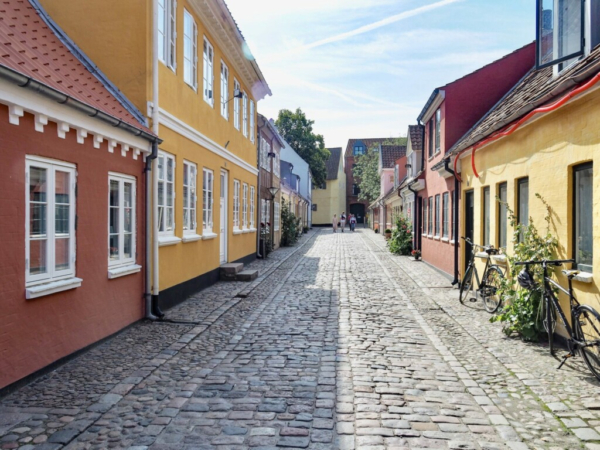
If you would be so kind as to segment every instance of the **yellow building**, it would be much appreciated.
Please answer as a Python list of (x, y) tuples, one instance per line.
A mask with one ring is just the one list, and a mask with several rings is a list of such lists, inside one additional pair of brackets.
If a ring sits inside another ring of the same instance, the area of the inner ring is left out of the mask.
[(314, 226), (332, 226), (334, 213), (339, 217), (345, 210), (346, 204), (346, 177), (344, 169), (344, 159), (342, 156), (342, 148), (329, 148), (330, 156), (326, 162), (327, 175), (325, 188), (314, 187), (312, 194), (312, 209), (313, 207), (312, 222)]
[[(503, 248), (508, 255), (513, 253), (513, 230), (507, 218), (507, 210), (496, 198), (503, 199), (516, 214), (519, 222), (526, 224), (532, 219), (539, 230), (544, 232), (546, 209), (535, 194), (540, 194), (552, 209), (550, 230), (559, 240), (558, 259), (575, 259), (573, 267), (566, 265), (562, 269), (576, 269), (581, 272), (572, 282), (578, 301), (600, 310), (600, 258), (594, 257), (600, 250), (600, 209), (599, 198), (600, 181), (599, 162), (600, 148), (600, 83), (596, 83), (600, 76), (600, 46), (585, 57), (563, 68), (561, 64), (533, 70), (522, 80), (465, 136), (451, 150), (451, 168), (455, 163), (461, 178), (461, 207), (460, 222), (461, 236), (472, 237), (475, 243)], [(460, 256), (462, 273), (466, 267), (469, 249), (462, 245)], [(556, 277), (561, 285), (567, 286), (568, 282), (560, 270), (555, 270)], [(568, 314), (569, 308), (566, 297), (561, 295), (562, 306)], [(497, 259), (502, 263), (505, 258), (501, 257)]]
[(139, 110), (150, 116), (153, 129), (163, 141), (153, 166), (155, 208), (154, 213), (155, 247), (160, 247), (153, 266), (153, 295), (163, 308), (181, 302), (188, 296), (218, 279), (220, 265), (227, 262), (245, 262), (255, 257), (257, 237), (257, 188), (256, 102), (271, 94), (266, 82), (231, 14), (223, 0), (110, 0), (98, 1), (62, 0), (40, 0), (48, 13), (91, 58), (121, 91), (132, 100)]

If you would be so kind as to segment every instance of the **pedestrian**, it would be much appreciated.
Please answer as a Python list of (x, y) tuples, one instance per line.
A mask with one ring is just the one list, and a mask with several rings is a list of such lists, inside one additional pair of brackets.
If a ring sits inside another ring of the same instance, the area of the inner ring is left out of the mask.
[(355, 228), (357, 220), (355, 216), (352, 213), (349, 220), (350, 222), (350, 229), (353, 233), (355, 230)]
[(334, 214), (333, 219), (332, 225), (333, 227), (333, 232), (335, 233), (337, 232), (338, 222), (337, 214)]
[(346, 223), (346, 217), (345, 212), (342, 212), (341, 216), (340, 217), (340, 223), (342, 234), (344, 231), (344, 230)]

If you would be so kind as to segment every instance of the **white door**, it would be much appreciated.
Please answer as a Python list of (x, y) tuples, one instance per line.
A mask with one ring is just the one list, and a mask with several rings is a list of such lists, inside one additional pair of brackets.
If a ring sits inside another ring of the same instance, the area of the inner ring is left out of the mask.
[(222, 264), (227, 263), (227, 229), (228, 231), (227, 222), (227, 171), (221, 171), (220, 182), (220, 263)]

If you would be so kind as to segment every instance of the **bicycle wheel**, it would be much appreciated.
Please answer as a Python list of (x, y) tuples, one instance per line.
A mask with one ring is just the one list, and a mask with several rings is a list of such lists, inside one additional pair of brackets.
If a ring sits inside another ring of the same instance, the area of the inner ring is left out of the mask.
[(462, 305), (469, 294), (469, 292), (473, 292), (473, 266), (469, 265), (461, 282), (460, 289), (459, 300)]
[(582, 305), (575, 311), (575, 326), (576, 336), (578, 340), (585, 342), (585, 345), (579, 348), (581, 354), (588, 367), (595, 377), (600, 380), (600, 316), (594, 309), (586, 305)]
[(545, 314), (544, 318), (543, 323), (544, 328), (547, 333), (548, 337), (548, 342), (551, 355), (554, 354), (553, 339), (553, 335), (555, 330), (556, 324), (556, 313), (554, 307), (550, 298), (545, 294), (541, 301), (544, 302)]
[(498, 309), (501, 303), (501, 299), (498, 291), (501, 285), (502, 280), (504, 277), (503, 273), (499, 267), (494, 266), (490, 266), (487, 271), (484, 277), (484, 281), (483, 300), (486, 311), (491, 314), (495, 313)]

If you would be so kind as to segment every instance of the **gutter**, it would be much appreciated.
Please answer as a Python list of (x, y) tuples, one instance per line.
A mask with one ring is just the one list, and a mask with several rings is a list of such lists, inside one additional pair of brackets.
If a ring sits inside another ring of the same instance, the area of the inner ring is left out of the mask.
[(257, 200), (255, 214), (258, 210), (257, 223), (257, 228), (258, 230), (256, 238), (256, 253), (258, 258), (263, 258), (260, 249), (260, 238), (262, 230), (261, 228), (260, 215), (262, 213), (261, 196), (261, 177), (262, 169), (260, 163), (260, 157), (261, 145), (262, 141), (261, 134), (262, 130), (266, 127), (269, 120), (262, 116), (265, 123), (261, 126), (257, 127), (257, 161), (258, 173), (256, 194), (257, 196)]
[(453, 203), (454, 225), (453, 229), (454, 237), (454, 278), (451, 284), (454, 286), (459, 283), (458, 273), (459, 273), (458, 267), (459, 263), (459, 234), (458, 230), (459, 218), (459, 203), (458, 199), (459, 187), (459, 181), (454, 171), (450, 167), (450, 160), (446, 158), (444, 161), (444, 167), (447, 171), (453, 175), (454, 179), (454, 194)]

